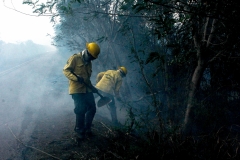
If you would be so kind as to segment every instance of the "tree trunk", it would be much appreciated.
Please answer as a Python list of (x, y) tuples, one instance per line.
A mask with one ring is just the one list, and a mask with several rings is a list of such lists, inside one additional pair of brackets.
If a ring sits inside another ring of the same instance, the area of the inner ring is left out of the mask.
[[(201, 64), (201, 62), (199, 62), (197, 67), (196, 67), (193, 75), (192, 78), (189, 91), (187, 107), (185, 115), (183, 131), (185, 135), (191, 135), (193, 132), (194, 126), (193, 120), (194, 122), (194, 110), (195, 96), (199, 87), (200, 81), (202, 76), (205, 69), (204, 65)], [(199, 61), (201, 61), (200, 59)]]
[[(193, 74), (189, 90), (187, 106), (185, 116), (183, 128), (183, 133), (186, 135), (192, 135), (194, 130), (194, 107), (197, 99), (196, 98), (196, 94), (198, 90), (200, 85), (201, 79), (206, 68), (208, 62), (206, 61), (211, 57), (207, 57), (211, 54), (208, 53), (208, 48), (210, 45), (211, 40), (212, 42), (213, 35), (215, 28), (216, 20), (213, 20), (212, 23), (209, 23), (210, 20), (211, 19), (207, 18), (202, 21), (195, 22), (195, 24), (193, 20), (193, 35), (194, 45), (197, 51), (197, 56), (198, 62)], [(203, 28), (198, 26), (204, 26)]]

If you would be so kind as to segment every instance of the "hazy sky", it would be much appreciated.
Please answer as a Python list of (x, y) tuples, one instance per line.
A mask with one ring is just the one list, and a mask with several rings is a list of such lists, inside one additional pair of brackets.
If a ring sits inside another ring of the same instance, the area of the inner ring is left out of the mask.
[[(51, 40), (49, 36), (45, 36), (48, 34), (53, 35), (54, 33), (52, 26), (52, 23), (50, 23), (50, 17), (43, 16), (39, 17), (35, 16), (28, 16), (31, 15), (35, 15), (31, 12), (33, 11), (31, 7), (27, 5), (22, 4), (23, 0), (0, 0), (0, 40), (7, 42), (19, 42), (24, 41), (31, 40), (36, 43), (40, 44), (49, 45), (51, 44)], [(25, 13), (25, 14), (23, 14), (8, 8), (14, 8), (19, 11)], [(28, 13), (30, 15), (24, 15)]]

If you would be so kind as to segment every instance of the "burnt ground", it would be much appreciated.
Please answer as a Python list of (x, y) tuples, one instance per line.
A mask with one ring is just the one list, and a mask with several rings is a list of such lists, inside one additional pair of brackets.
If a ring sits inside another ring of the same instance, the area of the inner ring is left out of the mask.
[[(95, 116), (93, 122), (92, 131), (95, 136), (87, 137), (83, 140), (79, 140), (78, 136), (74, 131), (75, 119), (75, 115), (73, 111), (74, 106), (73, 101), (70, 97), (66, 92), (66, 88), (64, 89), (59, 87), (65, 82), (54, 83), (53, 87), (49, 93), (45, 95), (45, 102), (42, 102), (42, 106), (46, 106), (39, 109), (35, 122), (35, 126), (31, 134), (26, 134), (26, 130), (24, 134), (28, 136), (28, 141), (24, 143), (20, 140), (21, 136), (16, 136), (16, 140), (21, 147), (21, 159), (26, 160), (52, 160), (56, 159), (67, 160), (97, 160), (104, 159), (102, 160), (115, 159), (121, 159), (121, 156), (115, 153), (115, 149), (111, 146), (115, 146), (113, 137), (117, 136), (116, 135), (116, 130), (123, 126), (113, 126), (110, 120), (110, 114), (108, 111), (107, 106), (105, 106), (98, 108)], [(53, 103), (49, 100), (58, 99), (58, 97), (64, 97), (67, 99), (61, 103)], [(27, 113), (28, 117), (25, 117), (25, 123), (29, 123), (28, 120), (31, 120), (31, 114)], [(122, 111), (118, 110), (118, 115), (127, 114)], [(119, 116), (119, 121), (124, 121)]]
[(40, 121), (37, 125), (31, 137), (31, 141), (28, 142), (28, 144), (24, 144), (25, 149), (22, 152), (22, 158), (25, 160), (43, 160), (60, 159), (65, 160), (84, 159), (88, 160), (99, 159), (111, 159), (118, 156), (112, 152), (108, 145), (111, 140), (109, 139), (109, 135), (114, 134), (111, 128), (111, 123), (107, 119), (100, 116), (96, 115), (94, 120), (92, 129), (94, 136), (92, 137), (87, 137), (83, 140), (79, 140), (77, 134), (73, 130), (75, 123), (75, 118), (73, 113), (70, 112), (63, 115), (52, 116), (52, 118), (45, 119)]

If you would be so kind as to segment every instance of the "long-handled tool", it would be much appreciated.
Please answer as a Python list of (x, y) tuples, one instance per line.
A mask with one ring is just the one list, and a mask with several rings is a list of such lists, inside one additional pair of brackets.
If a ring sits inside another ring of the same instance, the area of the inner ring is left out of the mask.
[[(101, 107), (108, 104), (112, 101), (109, 97), (106, 97), (102, 96), (99, 92), (95, 92), (100, 96), (100, 98), (97, 103), (97, 106), (100, 107)], [(88, 88), (93, 89), (91, 88), (95, 86), (90, 86), (86, 83), (83, 81), (84, 85), (86, 85)], [(77, 77), (78, 77), (74, 72), (70, 72)]]

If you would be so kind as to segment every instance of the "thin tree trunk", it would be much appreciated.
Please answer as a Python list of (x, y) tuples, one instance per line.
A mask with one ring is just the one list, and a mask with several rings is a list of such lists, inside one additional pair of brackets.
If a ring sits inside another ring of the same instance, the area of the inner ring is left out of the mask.
[[(201, 62), (199, 62), (198, 66), (196, 67), (193, 75), (192, 78), (190, 86), (190, 91), (189, 91), (187, 107), (185, 115), (183, 131), (185, 135), (191, 135), (193, 133), (194, 125), (193, 121), (194, 119), (194, 110), (195, 100), (195, 96), (199, 87), (200, 81), (202, 77), (203, 73), (205, 69), (204, 65), (201, 64)], [(202, 60), (198, 60), (200, 61)]]
[[(212, 41), (215, 29), (216, 22), (215, 18), (210, 24), (209, 22), (210, 18), (206, 18), (205, 21), (200, 23), (200, 24), (204, 24), (204, 28), (202, 32), (202, 37), (198, 34), (201, 33), (201, 28), (202, 27), (198, 28), (198, 26), (197, 26), (193, 37), (194, 41), (194, 44), (197, 50), (197, 54), (198, 62), (197, 66), (194, 71), (191, 82), (189, 91), (187, 107), (185, 115), (183, 130), (184, 134), (187, 135), (191, 135), (193, 132), (194, 122), (193, 124), (194, 116), (194, 109), (196, 97), (195, 96), (199, 88), (201, 80), (202, 77), (207, 65), (212, 61), (210, 60), (207, 63), (207, 59), (211, 58), (206, 55), (209, 55), (207, 49), (210, 45), (211, 40)], [(210, 32), (208, 36), (207, 35), (209, 27), (210, 27)], [(200, 31), (196, 31), (199, 29)], [(202, 26), (203, 25), (198, 25), (200, 26)], [(218, 56), (218, 55), (219, 54), (215, 55)]]

